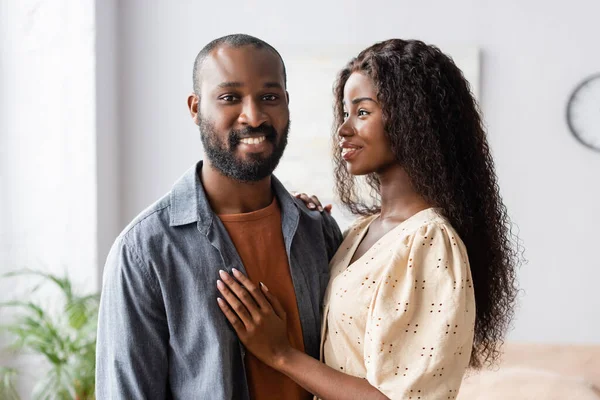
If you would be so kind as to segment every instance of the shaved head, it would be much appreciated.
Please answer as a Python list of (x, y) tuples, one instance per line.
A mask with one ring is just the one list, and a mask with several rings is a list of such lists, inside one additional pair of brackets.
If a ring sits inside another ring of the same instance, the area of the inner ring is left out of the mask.
[(252, 46), (258, 49), (267, 49), (277, 55), (277, 56), (281, 62), (283, 69), (284, 84), (287, 85), (287, 79), (284, 61), (278, 51), (273, 47), (262, 40), (252, 36), (244, 34), (232, 34), (214, 40), (207, 44), (197, 55), (194, 63), (193, 72), (193, 85), (194, 93), (199, 96), (200, 92), (200, 78), (202, 67), (206, 58), (209, 56), (212, 51), (222, 46), (229, 46), (235, 48), (246, 46)]

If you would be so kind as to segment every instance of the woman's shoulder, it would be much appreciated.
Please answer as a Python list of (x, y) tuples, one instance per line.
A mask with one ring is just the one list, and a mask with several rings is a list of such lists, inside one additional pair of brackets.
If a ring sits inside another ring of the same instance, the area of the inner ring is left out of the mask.
[(455, 229), (445, 216), (436, 208), (428, 208), (417, 213), (402, 223), (398, 228), (400, 231), (398, 237), (400, 240), (392, 244), (402, 253), (408, 251), (436, 249), (458, 246), (461, 250), (465, 247), (460, 237)]
[(428, 231), (437, 231), (454, 233), (455, 231), (450, 222), (446, 219), (438, 208), (427, 208), (415, 214), (401, 224), (405, 234), (413, 236)]

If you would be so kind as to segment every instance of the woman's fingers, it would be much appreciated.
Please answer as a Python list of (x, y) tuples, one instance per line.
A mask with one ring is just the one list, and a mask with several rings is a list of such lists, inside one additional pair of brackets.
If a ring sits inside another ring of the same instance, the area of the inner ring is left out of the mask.
[(244, 324), (237, 314), (233, 311), (228, 303), (224, 300), (218, 297), (217, 299), (218, 304), (225, 316), (232, 326), (238, 335), (239, 336), (245, 333), (246, 329)]
[(307, 207), (312, 210), (316, 209), (317, 207), (312, 200), (307, 194), (303, 193), (302, 192), (299, 196), (300, 199), (303, 200)]
[(228, 309), (236, 314), (246, 328), (250, 327), (253, 322), (253, 319), (245, 305), (237, 298), (221, 280), (217, 280), (217, 287), (222, 295), (224, 300), (228, 305)]
[(330, 213), (331, 211), (332, 205), (330, 204), (324, 207), (323, 206), (317, 196), (314, 195), (310, 196), (304, 193), (291, 192), (293, 196), (302, 200), (309, 209), (313, 210), (317, 210), (321, 212), (326, 211)]
[(244, 288), (249, 292), (253, 299), (260, 308), (266, 310), (270, 310), (271, 306), (269, 302), (266, 298), (261, 290), (246, 276), (239, 271), (233, 267), (232, 272), (235, 278), (241, 284), (242, 288)]
[(286, 319), (286, 314), (284, 308), (276, 297), (270, 293), (266, 285), (261, 282), (261, 287), (262, 291), (271, 305), (278, 317), (284, 320)]
[(319, 211), (323, 211), (323, 209), (322, 205), (319, 200), (316, 196), (312, 195), (313, 196), (310, 196), (311, 201), (314, 203)]
[[(219, 273), (221, 278), (223, 282), (227, 287), (237, 298), (249, 313), (251, 317), (256, 319), (260, 317), (260, 308), (254, 300), (246, 288), (243, 287), (239, 282), (226, 272), (220, 269)], [(233, 306), (233, 304), (227, 299), (229, 303)]]

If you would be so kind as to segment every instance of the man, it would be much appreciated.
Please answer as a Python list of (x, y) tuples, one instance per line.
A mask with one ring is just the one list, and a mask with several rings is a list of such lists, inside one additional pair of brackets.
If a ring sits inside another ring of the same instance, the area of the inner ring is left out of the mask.
[(278, 52), (262, 40), (246, 35), (231, 35), (213, 41), (199, 53), (194, 66), (194, 93), (187, 98), (191, 116), (199, 127), (206, 157), (175, 183), (171, 192), (137, 217), (116, 240), (105, 266), (98, 332), (97, 357), (97, 399), (303, 399), (312, 397), (291, 380), (264, 365), (245, 351), (217, 305), (219, 270), (231, 272), (234, 267), (254, 281), (265, 283), (285, 306), (291, 340), (296, 347), (318, 359), (322, 296), (328, 281), (328, 263), (342, 240), (340, 230), (328, 213), (308, 210), (301, 201), (293, 198), (272, 174), (286, 146), (289, 126), (289, 116), (285, 66)]

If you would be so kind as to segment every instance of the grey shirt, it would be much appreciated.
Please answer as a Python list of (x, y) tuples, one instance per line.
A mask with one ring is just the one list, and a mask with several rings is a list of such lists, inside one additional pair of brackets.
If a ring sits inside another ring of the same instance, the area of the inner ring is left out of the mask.
[[(242, 262), (222, 223), (211, 209), (198, 174), (202, 166), (201, 161), (174, 184), (171, 192), (139, 215), (118, 237), (109, 254), (104, 271), (98, 330), (96, 378), (96, 395), (97, 399), (249, 399), (244, 367), (244, 349), (217, 304), (216, 280), (220, 269), (230, 272), (233, 267), (245, 273)], [(310, 210), (299, 200), (292, 197), (274, 176), (271, 185), (282, 211), (282, 231), (298, 306), (306, 353), (318, 359), (319, 353), (321, 312), (323, 294), (329, 279), (328, 263), (342, 240), (341, 231), (329, 214)]]

